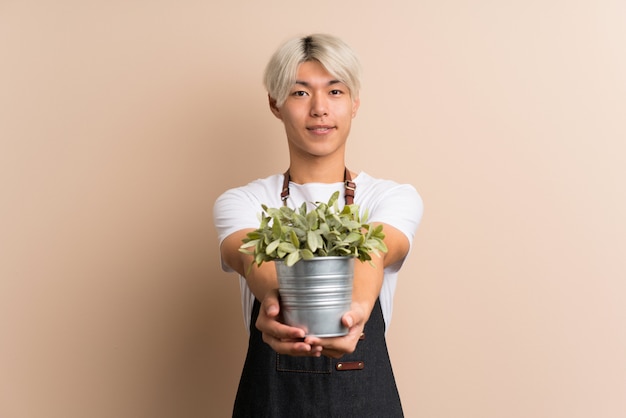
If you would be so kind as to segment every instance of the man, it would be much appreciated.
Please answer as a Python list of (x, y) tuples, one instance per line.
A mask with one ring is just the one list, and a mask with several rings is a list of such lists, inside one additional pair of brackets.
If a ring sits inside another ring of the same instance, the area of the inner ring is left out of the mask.
[[(365, 173), (353, 173), (345, 167), (346, 142), (359, 107), (360, 67), (354, 52), (341, 40), (332, 36), (319, 34), (290, 40), (281, 46), (272, 57), (266, 69), (265, 78), (270, 110), (284, 124), (289, 152), (289, 169), (285, 174), (275, 175), (226, 192), (216, 201), (214, 216), (219, 236), (222, 262), (225, 270), (239, 272), (244, 313), (250, 332), (249, 348), (235, 404), (234, 416), (324, 416), (387, 417), (402, 416), (401, 405), (387, 352), (384, 335), (391, 318), (392, 305), (398, 272), (409, 251), (414, 234), (422, 214), (422, 201), (412, 186), (373, 178)], [(339, 190), (341, 200), (345, 199), (347, 180), (356, 183), (354, 203), (370, 211), (369, 224), (383, 224), (388, 252), (373, 257), (373, 263), (355, 263), (352, 307), (341, 319), (350, 332), (345, 336), (326, 338), (305, 335), (304, 330), (281, 323), (275, 267), (271, 262), (248, 270), (252, 257), (237, 251), (247, 233), (258, 227), (257, 215), (262, 204), (277, 208), (285, 202), (295, 208), (306, 202), (326, 201), (334, 191)]]

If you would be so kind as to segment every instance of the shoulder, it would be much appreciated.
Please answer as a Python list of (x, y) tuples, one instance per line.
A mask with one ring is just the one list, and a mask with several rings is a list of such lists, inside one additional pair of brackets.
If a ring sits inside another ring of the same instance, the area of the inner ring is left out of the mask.
[(220, 210), (224, 209), (229, 210), (235, 206), (239, 209), (243, 207), (252, 207), (258, 211), (261, 204), (273, 206), (276, 204), (275, 199), (280, 200), (280, 191), (282, 187), (283, 178), (282, 174), (277, 174), (261, 179), (257, 179), (245, 185), (229, 189), (222, 193), (217, 199), (215, 203), (215, 210)]
[(413, 185), (406, 183), (399, 183), (393, 180), (376, 178), (371, 176), (367, 173), (361, 172), (356, 179), (358, 191), (357, 195), (361, 197), (362, 204), (369, 205), (375, 205), (382, 204), (389, 207), (393, 203), (400, 202), (404, 202), (410, 207), (415, 210), (422, 210), (423, 202), (421, 197)]
[(214, 203), (213, 212), (213, 219), (218, 235), (220, 243), (228, 236), (238, 231), (245, 229), (258, 227), (259, 221), (257, 216), (262, 210), (261, 205), (265, 204), (271, 207), (280, 205), (280, 190), (282, 187), (282, 175), (274, 175), (266, 178), (254, 180), (246, 185), (230, 189), (221, 194)]
[(365, 173), (360, 173), (355, 180), (357, 187), (355, 202), (360, 206), (361, 210), (369, 212), (369, 222), (382, 222), (390, 225), (405, 233), (411, 242), (423, 215), (423, 200), (413, 185), (405, 183), (399, 183), (392, 180), (375, 178)]

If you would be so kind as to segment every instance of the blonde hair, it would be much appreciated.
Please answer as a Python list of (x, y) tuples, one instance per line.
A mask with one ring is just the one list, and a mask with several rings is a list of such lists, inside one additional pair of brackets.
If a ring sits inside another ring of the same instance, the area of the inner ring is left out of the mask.
[(326, 34), (315, 34), (304, 37), (291, 39), (278, 48), (271, 58), (265, 70), (264, 83), (270, 97), (275, 100), (278, 107), (282, 106), (296, 80), (296, 76), (299, 65), (304, 62), (315, 61), (321, 63), (330, 74), (348, 87), (353, 100), (359, 97), (361, 68), (358, 58), (352, 49), (342, 40), (334, 36)]

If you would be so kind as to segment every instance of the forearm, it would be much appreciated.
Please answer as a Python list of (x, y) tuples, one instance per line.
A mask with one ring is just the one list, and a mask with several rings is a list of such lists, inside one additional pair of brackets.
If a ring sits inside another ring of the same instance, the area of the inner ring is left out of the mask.
[[(383, 228), (385, 235), (384, 241), (388, 249), (387, 253), (371, 254), (372, 259), (371, 262), (363, 262), (355, 261), (355, 272), (353, 290), (353, 301), (361, 305), (365, 310), (367, 320), (372, 309), (380, 293), (384, 276), (384, 268), (399, 261), (406, 256), (409, 246), (408, 241), (404, 234), (397, 229), (384, 223)], [(379, 223), (373, 223), (371, 227), (375, 227)]]
[(355, 259), (355, 266), (352, 301), (362, 307), (365, 321), (367, 321), (381, 290), (383, 279), (383, 268), (384, 264), (383, 255), (376, 255), (372, 254), (372, 258), (371, 263), (367, 262), (361, 262)]
[(275, 267), (273, 262), (265, 263), (259, 267), (253, 263), (253, 259), (249, 256), (244, 256), (244, 267), (242, 276), (244, 276), (249, 288), (258, 300), (262, 301), (266, 294), (270, 291), (278, 288), (278, 284)]
[(274, 263), (263, 263), (260, 267), (255, 264), (252, 256), (239, 251), (242, 240), (247, 234), (248, 230), (242, 230), (231, 235), (224, 240), (221, 247), (221, 253), (223, 261), (242, 276), (246, 278), (248, 286), (257, 299), (262, 300), (268, 291), (275, 289), (278, 287)]

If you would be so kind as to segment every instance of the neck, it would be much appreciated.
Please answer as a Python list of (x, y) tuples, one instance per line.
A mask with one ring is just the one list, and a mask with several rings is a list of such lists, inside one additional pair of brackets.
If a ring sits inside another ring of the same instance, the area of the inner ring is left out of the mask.
[(298, 162), (291, 159), (289, 168), (291, 181), (298, 184), (313, 183), (329, 183), (342, 182), (344, 178), (345, 166), (345, 161), (342, 159), (332, 162), (327, 161), (323, 162), (317, 161), (310, 161), (306, 163)]

